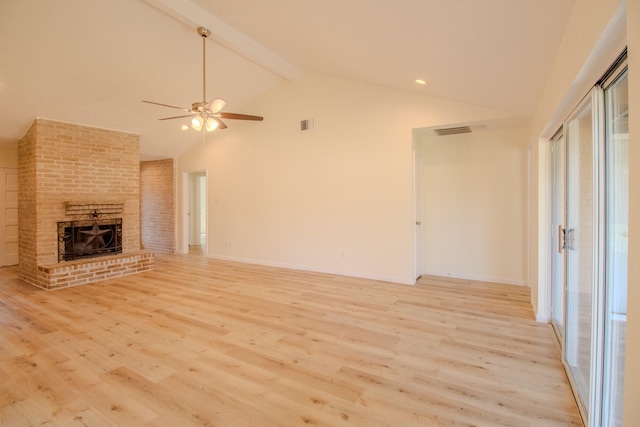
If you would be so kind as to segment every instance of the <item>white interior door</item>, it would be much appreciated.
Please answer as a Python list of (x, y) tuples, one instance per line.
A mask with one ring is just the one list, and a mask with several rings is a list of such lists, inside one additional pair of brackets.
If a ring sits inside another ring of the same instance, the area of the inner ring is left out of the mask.
[(424, 262), (423, 263), (424, 253), (424, 236), (422, 224), (423, 216), (423, 161), (421, 155), (415, 151), (414, 165), (415, 205), (415, 274), (416, 280), (423, 274)]
[(0, 168), (0, 266), (11, 265), (18, 264), (18, 170), (13, 168)]

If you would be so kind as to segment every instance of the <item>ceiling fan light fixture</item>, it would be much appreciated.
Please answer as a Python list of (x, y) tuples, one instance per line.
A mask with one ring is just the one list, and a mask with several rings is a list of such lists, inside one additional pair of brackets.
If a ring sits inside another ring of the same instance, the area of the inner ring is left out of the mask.
[(205, 127), (207, 132), (209, 132), (213, 131), (218, 128), (219, 122), (212, 118), (208, 118), (206, 121), (206, 125)]
[(203, 125), (203, 121), (201, 117), (200, 116), (196, 116), (192, 118), (191, 123), (192, 128), (198, 131), (202, 130)]

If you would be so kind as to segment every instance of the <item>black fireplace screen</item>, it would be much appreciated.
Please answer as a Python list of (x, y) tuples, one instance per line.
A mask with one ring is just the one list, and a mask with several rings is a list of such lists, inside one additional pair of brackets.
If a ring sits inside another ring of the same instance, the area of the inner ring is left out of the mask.
[(114, 219), (101, 219), (58, 222), (58, 262), (64, 261), (95, 257), (120, 253), (122, 252), (122, 218)]

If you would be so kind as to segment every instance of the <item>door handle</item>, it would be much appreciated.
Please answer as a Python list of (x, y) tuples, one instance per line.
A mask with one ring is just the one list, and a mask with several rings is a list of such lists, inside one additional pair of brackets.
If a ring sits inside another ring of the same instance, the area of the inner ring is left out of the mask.
[(575, 250), (575, 229), (571, 228), (572, 229), (565, 229), (564, 234), (564, 247), (567, 249)]
[(574, 250), (575, 240), (575, 229), (572, 228), (568, 229), (564, 228), (560, 225), (558, 228), (558, 253), (562, 253), (562, 249), (567, 249)]
[(563, 228), (560, 224), (558, 227), (558, 253), (562, 253), (562, 249), (567, 249), (574, 250), (575, 238), (575, 229), (572, 228), (570, 229)]
[(416, 221), (416, 225), (421, 225), (421, 221)]

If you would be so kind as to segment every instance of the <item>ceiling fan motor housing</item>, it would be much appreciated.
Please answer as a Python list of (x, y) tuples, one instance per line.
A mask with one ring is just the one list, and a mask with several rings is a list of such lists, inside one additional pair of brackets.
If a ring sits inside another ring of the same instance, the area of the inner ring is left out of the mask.
[(206, 107), (206, 102), (196, 102), (192, 104), (192, 111), (199, 112), (205, 111)]

